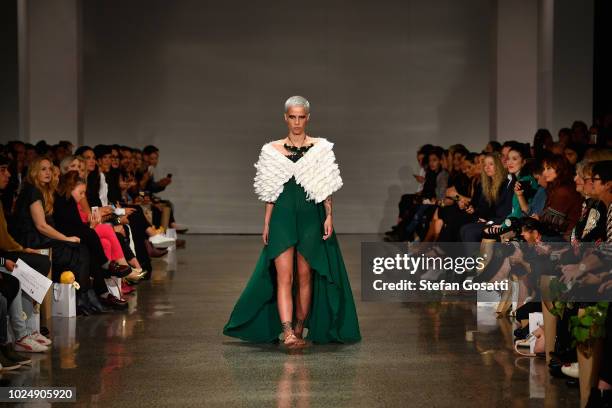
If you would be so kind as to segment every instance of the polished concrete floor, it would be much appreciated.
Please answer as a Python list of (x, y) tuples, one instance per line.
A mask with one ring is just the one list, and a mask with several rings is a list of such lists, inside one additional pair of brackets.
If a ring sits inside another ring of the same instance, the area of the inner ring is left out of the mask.
[(45, 355), (35, 355), (33, 367), (2, 374), (2, 378), (17, 386), (75, 386), (78, 402), (67, 406), (118, 407), (429, 407), (578, 407), (578, 390), (567, 387), (563, 381), (549, 378), (543, 361), (515, 356), (511, 348), (511, 322), (496, 319), (492, 309), (479, 309), (469, 304), (414, 304), (361, 302), (360, 293), (360, 241), (377, 240), (376, 236), (340, 235), (339, 239), (355, 296), (363, 340), (359, 344), (313, 346), (300, 352), (289, 352), (281, 346), (248, 344), (222, 335), (222, 329), (237, 297), (246, 283), (261, 249), (259, 236), (205, 236), (187, 236), (187, 249), (177, 252), (178, 261), (156, 262), (153, 280), (140, 285), (137, 296), (132, 296), (130, 311), (108, 315), (53, 320), (52, 327), (54, 342), (53, 351)]

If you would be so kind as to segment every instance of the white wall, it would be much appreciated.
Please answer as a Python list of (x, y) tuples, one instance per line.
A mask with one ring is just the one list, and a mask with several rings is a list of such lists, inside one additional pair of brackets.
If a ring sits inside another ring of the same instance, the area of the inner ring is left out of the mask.
[(52, 144), (62, 140), (68, 140), (77, 145), (81, 133), (80, 76), (81, 63), (80, 30), (80, 0), (18, 0), (19, 26), (19, 71), (20, 91), (19, 95), (20, 139), (34, 143), (43, 139)]
[(303, 93), (312, 102), (311, 135), (325, 137), (336, 143), (336, 152), (345, 185), (335, 198), (337, 232), (384, 232), (395, 220), (399, 195), (414, 189), (415, 151), (423, 143), (451, 144), (460, 142), (479, 151), (488, 141), (488, 102), (490, 34), (490, 1), (482, 0), (395, 1), (386, 3), (345, 1), (333, 3), (313, 0), (301, 8), (290, 2), (245, 3), (239, 7), (229, 4), (185, 0), (170, 3), (162, 1), (97, 1), (84, 2), (84, 137), (87, 144), (118, 142), (138, 146), (153, 143), (160, 147), (162, 172), (173, 172), (175, 182), (164, 195), (174, 201), (180, 221), (190, 225), (192, 231), (251, 233), (261, 232), (264, 205), (257, 201), (252, 189), (255, 162), (262, 143), (285, 136), (282, 108), (286, 96)]

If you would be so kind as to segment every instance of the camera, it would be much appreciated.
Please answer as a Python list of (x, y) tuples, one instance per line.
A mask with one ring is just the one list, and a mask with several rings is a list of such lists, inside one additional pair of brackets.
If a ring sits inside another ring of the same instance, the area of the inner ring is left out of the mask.
[(521, 182), (519, 181), (521, 187), (520, 190), (523, 191), (523, 196), (524, 196), (526, 200), (528, 200), (534, 196), (535, 196), (536, 190), (529, 182), (525, 181), (526, 182)]

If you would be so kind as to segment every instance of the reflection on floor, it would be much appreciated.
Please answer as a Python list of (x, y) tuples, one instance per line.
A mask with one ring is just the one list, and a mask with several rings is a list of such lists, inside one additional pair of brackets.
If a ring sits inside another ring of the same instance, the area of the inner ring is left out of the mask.
[(290, 353), (275, 344), (253, 345), (223, 336), (221, 332), (237, 297), (246, 283), (261, 249), (259, 236), (188, 236), (187, 249), (178, 251), (178, 262), (156, 262), (153, 279), (140, 285), (136, 295), (131, 296), (129, 312), (52, 321), (53, 351), (45, 355), (34, 355), (33, 367), (2, 374), (2, 379), (15, 386), (75, 386), (78, 402), (65, 406), (122, 407), (213, 406), (294, 407), (499, 407), (578, 407), (578, 391), (567, 387), (563, 381), (549, 378), (544, 361), (514, 356), (510, 341), (511, 322), (481, 315), (471, 304), (413, 304), (360, 302), (360, 242), (378, 240), (377, 236), (339, 235), (357, 306), (363, 339), (359, 344), (314, 346), (297, 353)]

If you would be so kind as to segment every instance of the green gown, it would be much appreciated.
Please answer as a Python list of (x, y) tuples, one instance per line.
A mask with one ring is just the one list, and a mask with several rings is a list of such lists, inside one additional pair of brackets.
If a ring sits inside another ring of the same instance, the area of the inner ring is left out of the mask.
[[(306, 191), (292, 178), (284, 184), (281, 194), (275, 202), (269, 225), (269, 235), (268, 244), (264, 245), (252, 275), (236, 304), (223, 331), (226, 335), (253, 342), (270, 342), (277, 341), (282, 330), (276, 300), (276, 271), (273, 259), (292, 246), (309, 262), (312, 273), (312, 297), (311, 308), (304, 325), (308, 330), (306, 339), (316, 343), (342, 342), (355, 342), (361, 339), (358, 321), (350, 284), (335, 232), (327, 240), (323, 240), (323, 224), (326, 217), (323, 202), (306, 201)], [(294, 297), (297, 288), (294, 283)]]

